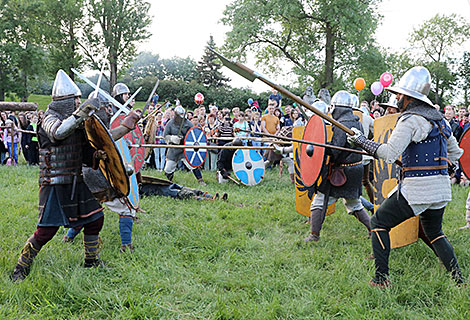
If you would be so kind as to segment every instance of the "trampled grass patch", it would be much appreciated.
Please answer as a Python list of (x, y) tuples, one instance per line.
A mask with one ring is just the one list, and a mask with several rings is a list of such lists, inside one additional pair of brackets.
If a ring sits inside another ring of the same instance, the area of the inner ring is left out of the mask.
[[(10, 283), (9, 276), (25, 241), (34, 232), (37, 216), (38, 191), (37, 182), (38, 168), (21, 166), (16, 168), (0, 167), (2, 206), (0, 221), (0, 318), (5, 319), (386, 319), (469, 319), (470, 295), (467, 289), (456, 287), (432, 252), (421, 242), (392, 251), (390, 266), (394, 287), (385, 291), (369, 288), (367, 283), (373, 274), (373, 262), (365, 259), (372, 251), (365, 227), (345, 212), (344, 206), (339, 203), (337, 212), (326, 219), (320, 243), (305, 245), (302, 239), (309, 233), (304, 217), (295, 212), (294, 190), (286, 174), (280, 179), (277, 170), (268, 171), (264, 181), (256, 187), (241, 187), (231, 184), (217, 185), (214, 173), (202, 172), (209, 185), (201, 188), (191, 173), (177, 172), (174, 182), (211, 192), (229, 192), (228, 202), (216, 201), (177, 200), (161, 197), (150, 197), (142, 200), (142, 208), (147, 212), (138, 214), (139, 220), (134, 226), (135, 253), (119, 254), (118, 216), (107, 210), (102, 235), (104, 246), (101, 255), (109, 268), (89, 270), (81, 267), (83, 261), (82, 234), (71, 244), (62, 243), (65, 229), (60, 229), (55, 238), (43, 248), (33, 266), (30, 276), (22, 283)], [(453, 187), (454, 201), (448, 206), (444, 223), (444, 230), (454, 247), (465, 276), (470, 273), (468, 245), (470, 233), (458, 229), (464, 222), (465, 204), (468, 188)], [(149, 170), (144, 173), (162, 178), (161, 172)]]

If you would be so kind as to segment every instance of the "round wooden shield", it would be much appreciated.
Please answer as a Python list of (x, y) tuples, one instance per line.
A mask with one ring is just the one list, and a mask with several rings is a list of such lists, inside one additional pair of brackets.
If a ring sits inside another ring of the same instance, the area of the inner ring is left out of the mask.
[[(207, 138), (204, 132), (201, 128), (197, 127), (192, 127), (186, 134), (184, 141), (184, 144), (189, 146), (193, 145), (202, 146), (207, 146)], [(194, 168), (202, 166), (207, 156), (207, 149), (198, 149), (184, 148), (184, 155), (189, 164)]]
[[(318, 179), (323, 165), (325, 152), (325, 148), (321, 147), (314, 147), (312, 155), (307, 154), (306, 150), (308, 146), (307, 144), (301, 144), (300, 165), (300, 170), (301, 178), (305, 186), (310, 187), (314, 185)], [(326, 131), (323, 119), (316, 115), (313, 115), (307, 123), (303, 136), (303, 140), (325, 144), (326, 142)]]
[[(155, 142), (157, 126), (157, 123), (155, 119), (155, 116), (152, 116), (147, 119), (146, 127), (145, 125), (144, 132), (144, 136), (143, 136), (145, 145), (146, 144), (154, 144)], [(153, 148), (145, 148), (145, 153), (144, 157), (146, 161), (147, 160), (153, 151)]]
[(92, 146), (96, 149), (105, 151), (107, 155), (107, 159), (103, 161), (100, 161), (100, 169), (107, 180), (114, 189), (123, 196), (127, 196), (130, 191), (129, 181), (127, 176), (124, 162), (120, 153), (117, 148), (113, 139), (112, 138), (110, 133), (105, 126), (97, 116), (94, 115), (85, 121), (85, 128), (88, 139)]
[(460, 140), (459, 145), (464, 151), (463, 155), (460, 157), (459, 161), (460, 167), (465, 175), (466, 177), (470, 177), (470, 130), (467, 129), (462, 135)]
[(232, 165), (233, 171), (236, 177), (245, 185), (252, 186), (260, 183), (264, 176), (265, 170), (264, 159), (258, 151), (251, 149), (238, 149), (234, 154), (232, 160)]
[[(136, 173), (140, 171), (144, 163), (145, 157), (145, 147), (131, 147), (130, 152), (134, 169)], [(141, 130), (137, 125), (136, 129), (128, 133), (122, 138), (126, 140), (127, 145), (139, 145), (143, 144), (144, 138), (143, 140), (143, 135)], [(111, 124), (111, 130), (119, 126), (125, 117), (125, 115), (119, 115)]]

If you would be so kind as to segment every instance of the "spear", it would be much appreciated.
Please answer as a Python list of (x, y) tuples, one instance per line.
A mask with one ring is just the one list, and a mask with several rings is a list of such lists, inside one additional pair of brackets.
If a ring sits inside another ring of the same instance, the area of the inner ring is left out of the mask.
[(299, 97), (282, 87), (269, 80), (264, 76), (257, 72), (252, 70), (238, 62), (233, 62), (229, 60), (213, 49), (209, 47), (212, 52), (218, 56), (218, 57), (226, 67), (250, 81), (252, 82), (256, 79), (258, 79), (294, 101), (299, 104), (310, 110), (320, 117), (336, 126), (344, 131), (350, 135), (354, 135), (354, 131), (332, 118), (322, 112), (304, 101)]
[(246, 132), (250, 133), (264, 136), (278, 139), (287, 141), (300, 143), (307, 144), (319, 147), (329, 148), (344, 151), (366, 155), (370, 155), (370, 154), (364, 151), (343, 147), (333, 145), (323, 144), (306, 140), (299, 139), (269, 134), (266, 133), (249, 131), (250, 130), (237, 129), (240, 131)]

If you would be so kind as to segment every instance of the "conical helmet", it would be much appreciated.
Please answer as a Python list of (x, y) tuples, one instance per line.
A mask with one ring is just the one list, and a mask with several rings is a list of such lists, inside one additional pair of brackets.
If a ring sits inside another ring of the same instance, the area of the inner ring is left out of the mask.
[(112, 95), (114, 98), (119, 95), (125, 93), (130, 93), (128, 86), (123, 83), (117, 83), (113, 88)]
[(331, 105), (335, 106), (339, 106), (352, 108), (354, 106), (354, 102), (351, 96), (348, 92), (344, 90), (340, 90), (334, 94), (331, 100)]
[(424, 102), (430, 106), (433, 106), (433, 103), (428, 99), (427, 95), (429, 94), (431, 85), (431, 76), (428, 70), (424, 67), (420, 66), (416, 66), (407, 71), (402, 77), (399, 82), (397, 86), (393, 86), (385, 89), (395, 94), (399, 93), (419, 100)]
[(61, 68), (57, 73), (53, 86), (52, 91), (52, 99), (56, 101), (57, 100), (61, 100), (73, 97), (80, 97), (82, 94), (79, 88), (65, 72)]

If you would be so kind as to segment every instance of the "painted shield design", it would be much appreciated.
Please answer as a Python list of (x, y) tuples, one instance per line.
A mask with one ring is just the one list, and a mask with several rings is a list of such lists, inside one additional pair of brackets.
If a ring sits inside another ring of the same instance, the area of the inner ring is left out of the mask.
[[(312, 156), (308, 155), (306, 151), (308, 144), (302, 144), (301, 147), (300, 160), (301, 166), (300, 168), (302, 180), (305, 186), (309, 187), (313, 186), (319, 177), (323, 164), (325, 152), (325, 148), (319, 147), (314, 147)], [(303, 140), (325, 144), (326, 140), (326, 134), (325, 125), (322, 118), (314, 114), (307, 123), (303, 136)]]
[[(396, 176), (397, 169), (395, 164), (388, 164), (382, 160), (378, 159), (374, 161), (374, 181), (373, 185), (374, 197), (374, 207), (376, 211), (380, 205), (387, 197), (389, 193), (398, 183)], [(391, 248), (401, 247), (416, 242), (418, 238), (419, 224), (419, 217), (413, 217), (403, 222), (397, 226), (391, 229), (390, 234)], [(385, 143), (387, 142), (396, 124), (399, 114), (393, 114), (378, 118), (374, 122), (374, 141)]]
[[(193, 145), (198, 146), (207, 146), (207, 138), (204, 132), (200, 127), (194, 127), (187, 131), (184, 141), (184, 145), (191, 146)], [(207, 156), (207, 149), (200, 149), (184, 148), (184, 154), (186, 159), (191, 166), (195, 168), (203, 165), (205, 160)]]
[[(135, 172), (139, 172), (142, 167), (144, 163), (145, 155), (145, 147), (131, 147), (130, 150), (132, 161), (131, 161), (135, 170)], [(143, 140), (143, 135), (141, 130), (137, 125), (136, 129), (128, 133), (121, 139), (125, 139), (127, 145), (139, 145), (143, 144), (144, 138)], [(111, 130), (119, 126), (125, 117), (125, 115), (120, 114), (111, 124)]]
[(110, 133), (101, 121), (96, 115), (94, 115), (85, 121), (85, 130), (89, 141), (95, 149), (105, 151), (107, 155), (107, 159), (103, 161), (100, 161), (100, 169), (106, 179), (117, 193), (123, 196), (128, 196), (130, 188), (126, 173), (125, 165), (123, 159), (112, 138)]
[[(310, 208), (311, 203), (315, 194), (314, 186), (310, 187), (305, 186), (301, 178), (301, 166), (300, 161), (301, 147), (301, 143), (294, 142), (293, 145), (295, 177), (295, 187), (296, 211), (304, 216), (309, 217), (311, 213)], [(294, 127), (292, 133), (293, 138), (301, 139), (304, 133), (305, 127), (301, 126), (299, 127)], [(326, 215), (331, 214), (335, 212), (335, 202), (328, 207)], [(332, 137), (332, 131), (328, 130), (328, 127), (331, 129), (331, 126), (328, 126), (327, 129), (327, 138), (329, 134)], [(321, 176), (318, 181), (320, 183)], [(331, 134), (328, 132), (331, 131)]]
[(233, 171), (236, 177), (245, 185), (252, 186), (260, 183), (264, 176), (265, 170), (264, 160), (260, 153), (256, 150), (238, 149), (234, 154), (232, 160), (232, 165)]
[(465, 175), (466, 177), (470, 177), (470, 130), (467, 129), (462, 135), (459, 144), (460, 148), (461, 148), (465, 151), (459, 160), (460, 167)]
[[(129, 178), (130, 188), (129, 194), (127, 196), (128, 201), (132, 208), (137, 209), (139, 208), (139, 190), (135, 171)], [(131, 153), (125, 139), (122, 138), (116, 141), (116, 146), (121, 154), (124, 160), (124, 165), (134, 167), (133, 165)]]

